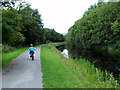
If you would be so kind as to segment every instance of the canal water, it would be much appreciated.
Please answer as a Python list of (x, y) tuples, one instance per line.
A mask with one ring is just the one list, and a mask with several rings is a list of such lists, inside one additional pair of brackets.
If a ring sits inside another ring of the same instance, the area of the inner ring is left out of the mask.
[(66, 57), (69, 58), (68, 50), (66, 49), (65, 45), (62, 45), (60, 46), (55, 47), (62, 52), (61, 53)]
[[(114, 63), (113, 66), (110, 67), (113, 67), (112, 69), (110, 68), (109, 67), (111, 66), (108, 66), (107, 68), (107, 65), (103, 67), (105, 68), (100, 68), (99, 66), (100, 69), (110, 71), (110, 73), (113, 73), (114, 77), (118, 79), (118, 77), (120, 81), (120, 66), (114, 66)], [(65, 45), (62, 45), (60, 46), (55, 47), (62, 52), (61, 53), (66, 57), (69, 58), (69, 52), (66, 48)], [(97, 67), (98, 68), (96, 63), (94, 63), (95, 67)], [(98, 63), (102, 63), (104, 62), (100, 62)]]

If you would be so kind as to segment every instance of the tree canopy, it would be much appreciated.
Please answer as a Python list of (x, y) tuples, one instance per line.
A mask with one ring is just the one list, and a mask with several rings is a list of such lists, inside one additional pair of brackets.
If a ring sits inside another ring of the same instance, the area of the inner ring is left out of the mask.
[(64, 37), (59, 33), (58, 33), (54, 30), (48, 29), (44, 29), (44, 24), (42, 22), (41, 14), (39, 13), (37, 9), (33, 9), (30, 4), (21, 2), (21, 4), (20, 2), (16, 8), (12, 5), (16, 4), (14, 2), (12, 3), (6, 2), (2, 3), (4, 2), (1, 3), (2, 9), (2, 34), (3, 44), (7, 44), (11, 46), (28, 45), (32, 43), (33, 44), (39, 44), (46, 43), (47, 39), (48, 40), (52, 42), (59, 42), (64, 41)]

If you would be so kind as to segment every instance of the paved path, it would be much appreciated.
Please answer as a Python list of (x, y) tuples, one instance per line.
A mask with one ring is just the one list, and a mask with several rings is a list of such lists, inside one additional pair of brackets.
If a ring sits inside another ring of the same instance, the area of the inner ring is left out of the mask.
[(3, 71), (2, 74), (2, 88), (43, 88), (42, 83), (42, 76), (41, 67), (40, 52), (41, 46), (37, 46), (36, 49), (35, 54), (35, 58), (33, 62), (29, 57), (29, 55), (28, 51), (27, 51), (23, 53), (19, 56), (16, 58), (6, 66), (4, 67), (2, 71)]

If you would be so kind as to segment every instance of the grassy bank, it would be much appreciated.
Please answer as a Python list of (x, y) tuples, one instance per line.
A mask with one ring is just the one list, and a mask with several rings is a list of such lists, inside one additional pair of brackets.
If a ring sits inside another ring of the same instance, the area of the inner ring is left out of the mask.
[(2, 53), (2, 66), (4, 66), (10, 62), (12, 60), (18, 56), (29, 48), (30, 47), (23, 47), (19, 48), (15, 48), (13, 51), (5, 53)]
[(60, 51), (59, 51), (53, 46), (56, 46), (56, 44), (49, 44), (47, 45), (42, 47), (41, 52), (41, 61), (42, 65), (43, 79), (43, 87), (48, 88), (112, 88), (119, 87), (118, 83), (114, 79), (112, 75), (107, 75), (107, 71), (106, 74), (106, 78), (103, 78), (103, 72), (97, 69), (92, 65), (91, 66), (90, 62), (83, 59), (78, 60), (68, 59), (63, 56)]

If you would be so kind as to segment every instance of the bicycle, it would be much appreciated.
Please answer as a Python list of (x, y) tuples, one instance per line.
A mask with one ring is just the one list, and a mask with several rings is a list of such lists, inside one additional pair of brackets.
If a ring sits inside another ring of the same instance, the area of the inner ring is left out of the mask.
[(30, 59), (31, 57), (33, 62), (34, 59), (34, 51), (30, 51)]

